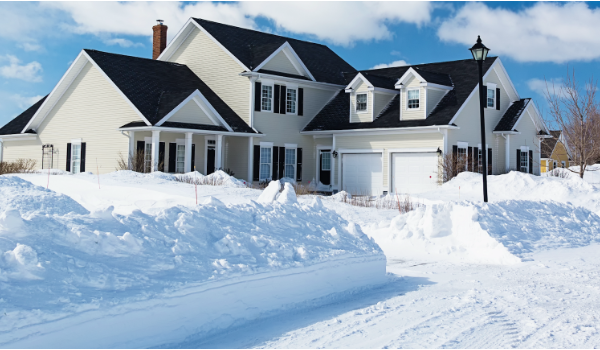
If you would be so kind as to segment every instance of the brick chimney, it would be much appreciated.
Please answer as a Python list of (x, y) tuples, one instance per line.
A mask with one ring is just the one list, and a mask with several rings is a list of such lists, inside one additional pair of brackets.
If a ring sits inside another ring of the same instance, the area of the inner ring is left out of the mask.
[(156, 60), (166, 47), (167, 41), (167, 31), (168, 27), (163, 24), (164, 20), (157, 20), (157, 24), (152, 27), (153, 31), (153, 51), (152, 58)]

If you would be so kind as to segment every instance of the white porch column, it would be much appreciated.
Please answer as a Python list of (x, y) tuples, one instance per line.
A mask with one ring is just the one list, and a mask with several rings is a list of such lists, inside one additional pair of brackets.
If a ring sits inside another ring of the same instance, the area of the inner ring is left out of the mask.
[(216, 169), (221, 169), (222, 167), (222, 143), (223, 135), (217, 135), (216, 143), (216, 147), (215, 151), (216, 155), (215, 164)]
[[(336, 149), (336, 140), (335, 135), (333, 135), (333, 139), (331, 153), (332, 153), (331, 157), (331, 172), (330, 174), (331, 178), (332, 192), (335, 188), (336, 189), (340, 190), (340, 184), (337, 180), (335, 176), (336, 165), (337, 159), (333, 158), (333, 153)], [(319, 157), (319, 155), (317, 152), (317, 157)], [(317, 171), (319, 171), (319, 169), (317, 166)]]
[(194, 171), (191, 168), (192, 143), (192, 139), (193, 133), (185, 133), (185, 152), (184, 169), (184, 173)]
[(151, 164), (151, 172), (158, 171), (159, 154), (159, 145), (160, 131), (152, 131), (152, 143)]
[(4, 162), (3, 161), (3, 141), (4, 140), (0, 139), (0, 163)]
[(253, 137), (249, 137), (248, 140), (248, 178), (247, 182), (252, 185), (253, 177), (253, 162), (254, 156), (253, 152), (254, 148), (253, 141)]
[(133, 131), (128, 131), (129, 137), (129, 143), (128, 156), (127, 154), (128, 160), (128, 165), (130, 169), (132, 168), (133, 164), (132, 165), (133, 158), (135, 155), (135, 132)]
[(509, 172), (510, 170), (510, 134), (507, 134), (506, 137), (505, 144), (505, 148), (506, 168), (506, 172)]

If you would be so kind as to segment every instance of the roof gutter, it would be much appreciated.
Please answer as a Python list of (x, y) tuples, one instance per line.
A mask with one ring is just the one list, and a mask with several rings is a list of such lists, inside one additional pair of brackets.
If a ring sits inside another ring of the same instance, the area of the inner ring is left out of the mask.
[(248, 77), (254, 77), (257, 79), (263, 78), (273, 80), (286, 81), (295, 83), (300, 84), (309, 85), (317, 87), (327, 88), (333, 90), (339, 90), (345, 88), (345, 85), (340, 85), (328, 83), (314, 81), (294, 78), (286, 77), (266, 73), (250, 72), (246, 71), (238, 74), (241, 76)]
[(521, 134), (521, 132), (517, 131), (493, 131), (493, 134), (510, 135), (514, 135)]
[(264, 134), (245, 133), (239, 132), (219, 131), (209, 130), (193, 129), (183, 128), (163, 127), (151, 126), (141, 126), (137, 127), (121, 127), (116, 130), (123, 131), (160, 131), (178, 133), (189, 133), (200, 134), (221, 135), (230, 136), (253, 137), (264, 137)]
[(33, 140), (37, 140), (38, 136), (37, 134), (23, 133), (21, 134), (16, 134), (0, 135), (0, 142), (7, 141), (20, 141)]
[(360, 129), (338, 130), (330, 130), (308, 131), (301, 131), (300, 134), (310, 135), (329, 134), (341, 134), (361, 132), (382, 132), (386, 131), (391, 132), (406, 131), (411, 132), (409, 131), (429, 130), (437, 132), (441, 129), (460, 129), (460, 127), (452, 125), (441, 125), (439, 126), (436, 125), (432, 126), (411, 127), (397, 128), (376, 128)]

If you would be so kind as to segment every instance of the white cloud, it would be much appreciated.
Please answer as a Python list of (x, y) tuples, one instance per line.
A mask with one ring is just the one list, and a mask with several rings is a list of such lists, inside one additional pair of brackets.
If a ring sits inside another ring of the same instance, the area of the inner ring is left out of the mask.
[(361, 41), (389, 39), (393, 35), (388, 28), (388, 24), (403, 22), (421, 25), (431, 22), (432, 5), (427, 2), (393, 2), (264, 2), (216, 3), (201, 2), (197, 3), (159, 2), (43, 2), (40, 6), (65, 12), (70, 16), (70, 21), (63, 21), (63, 28), (71, 32), (79, 34), (110, 35), (151, 35), (151, 27), (157, 19), (163, 19), (170, 28), (169, 37), (173, 37), (186, 21), (191, 17), (198, 17), (247, 28), (257, 29), (255, 19), (262, 17), (272, 22), (278, 30), (290, 33), (309, 35), (334, 44), (349, 46), (356, 41)]
[(30, 107), (41, 99), (44, 96), (38, 95), (29, 97), (18, 94), (14, 94), (10, 96), (10, 99), (14, 101), (20, 109), (26, 109)]
[(42, 67), (40, 63), (36, 61), (31, 62), (26, 64), (21, 64), (21, 61), (15, 56), (8, 54), (4, 56), (0, 56), (0, 62), (8, 61), (8, 65), (0, 66), (0, 76), (7, 78), (19, 79), (30, 82), (41, 82), (43, 78), (39, 75), (42, 71)]
[(527, 85), (529, 89), (542, 96), (546, 96), (547, 89), (553, 94), (558, 94), (563, 82), (562, 78), (558, 78), (550, 79), (546, 80), (537, 78), (534, 78), (527, 81)]
[(509, 57), (522, 62), (554, 62), (559, 63), (576, 60), (590, 60), (600, 58), (600, 21), (600, 9), (590, 9), (586, 3), (569, 3), (563, 4), (540, 2), (519, 11), (513, 11), (501, 8), (491, 8), (482, 3), (467, 3), (450, 18), (443, 21), (438, 30), (438, 37), (443, 41), (462, 44), (470, 46), (475, 43), (477, 35), (481, 35), (484, 44), (491, 48), (490, 54)]
[(18, 48), (19, 47), (26, 51), (35, 51), (39, 52), (43, 51), (43, 47), (40, 45), (35, 43), (29, 42), (24, 42), (20, 44), (18, 44)]
[(377, 69), (393, 67), (406, 66), (410, 64), (404, 60), (396, 60), (398, 61), (394, 61), (388, 64), (382, 63), (383, 64), (378, 64), (371, 68), (372, 69)]
[(297, 2), (241, 2), (243, 12), (253, 17), (263, 17), (272, 21), (278, 29), (293, 33), (312, 35), (319, 39), (339, 45), (350, 46), (356, 41), (364, 41), (388, 39), (392, 37), (392, 32), (388, 29), (387, 24), (403, 22), (418, 25), (422, 25), (430, 22), (432, 7), (429, 2)]
[(141, 47), (145, 46), (141, 43), (135, 43), (129, 40), (122, 38), (112, 38), (114, 39), (110, 39), (104, 40), (104, 43), (108, 45), (118, 45), (122, 47), (128, 48), (129, 47)]

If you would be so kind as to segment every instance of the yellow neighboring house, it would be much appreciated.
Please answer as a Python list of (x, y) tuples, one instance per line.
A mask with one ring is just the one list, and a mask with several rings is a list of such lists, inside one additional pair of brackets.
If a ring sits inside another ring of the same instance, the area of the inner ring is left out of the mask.
[(550, 131), (550, 134), (554, 137), (541, 140), (541, 155), (540, 159), (541, 163), (541, 174), (552, 170), (556, 168), (565, 168), (570, 166), (570, 161), (565, 140), (560, 130)]

